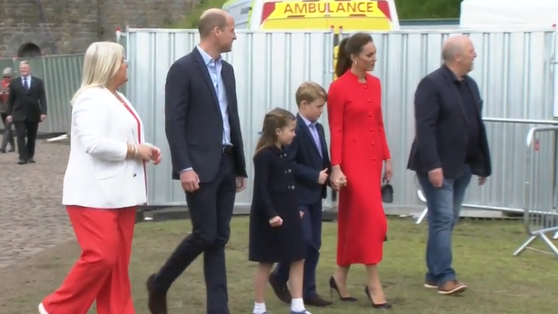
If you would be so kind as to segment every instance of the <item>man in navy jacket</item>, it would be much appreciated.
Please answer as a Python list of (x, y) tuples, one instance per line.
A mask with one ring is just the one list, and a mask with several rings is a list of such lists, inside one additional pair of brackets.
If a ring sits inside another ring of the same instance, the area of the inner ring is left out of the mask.
[(415, 171), (427, 200), (429, 232), (426, 257), (428, 270), (425, 280), (425, 287), (436, 289), (443, 295), (457, 294), (466, 290), (467, 286), (457, 280), (455, 271), (452, 267), (452, 258), (451, 239), (453, 227), (459, 218), (465, 192), (473, 175), (479, 176), (479, 185), (483, 185), (491, 172), (490, 157), (485, 127), (481, 117), (482, 101), (478, 87), (475, 81), (467, 75), (473, 68), (473, 64), (476, 54), (473, 44), (467, 36), (455, 36), (448, 39), (444, 44), (442, 55), (444, 63), (440, 68), (424, 77), (418, 85), (415, 95), (415, 111), (416, 135), (410, 154), (408, 168)]

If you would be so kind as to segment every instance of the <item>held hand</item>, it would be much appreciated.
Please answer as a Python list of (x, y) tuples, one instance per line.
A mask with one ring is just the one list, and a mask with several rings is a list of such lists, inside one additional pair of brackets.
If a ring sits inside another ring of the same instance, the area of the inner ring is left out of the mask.
[(186, 191), (191, 193), (199, 189), (199, 182), (200, 182), (199, 178), (197, 174), (194, 170), (188, 170), (181, 173), (180, 174), (180, 180), (182, 188)]
[(43, 114), (43, 115), (40, 116), (40, 121), (43, 122), (45, 121), (47, 116)]
[(236, 177), (236, 191), (237, 193), (243, 191), (245, 188), (246, 190), (246, 178), (242, 177)]
[(331, 180), (330, 179), (331, 186), (334, 190), (338, 191), (343, 187), (347, 185), (347, 179), (340, 168), (336, 167), (332, 169), (332, 173)]
[(392, 165), (391, 160), (386, 160), (385, 162), (385, 166), (383, 178), (388, 182), (391, 181), (393, 174), (392, 169)]
[(10, 115), (11, 116), (7, 116), (6, 119), (7, 122), (10, 123), (12, 122), (12, 116)]
[(300, 218), (302, 219), (304, 215), (304, 212), (303, 211), (299, 211)]
[(276, 216), (269, 220), (269, 222), (272, 227), (278, 227), (282, 225), (283, 221), (281, 217), (280, 216)]
[(442, 168), (437, 168), (428, 172), (428, 174), (429, 180), (434, 187), (438, 188), (442, 186), (444, 178)]
[(327, 181), (329, 175), (327, 174), (328, 168), (324, 169), (320, 172), (319, 171), (318, 182), (321, 186), (322, 185)]
[(478, 185), (481, 186), (485, 184), (487, 180), (487, 177), (478, 177)]

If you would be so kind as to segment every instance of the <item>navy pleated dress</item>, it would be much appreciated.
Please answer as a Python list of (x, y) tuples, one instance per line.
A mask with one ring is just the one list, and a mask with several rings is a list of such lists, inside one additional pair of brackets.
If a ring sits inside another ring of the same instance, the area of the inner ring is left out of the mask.
[[(262, 263), (291, 262), (304, 259), (306, 254), (306, 241), (303, 233), (295, 188), (295, 178), (289, 166), (287, 155), (284, 151), (276, 146), (272, 146), (263, 149), (253, 158), (254, 166), (254, 189), (250, 215), (249, 250), (249, 260)], [(278, 227), (271, 227), (269, 220), (278, 215), (283, 219), (283, 225)]]

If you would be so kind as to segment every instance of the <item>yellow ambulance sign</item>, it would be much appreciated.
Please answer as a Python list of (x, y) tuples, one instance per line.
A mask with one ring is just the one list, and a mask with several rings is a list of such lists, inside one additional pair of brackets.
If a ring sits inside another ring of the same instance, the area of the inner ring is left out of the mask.
[(306, 2), (275, 2), (275, 9), (269, 18), (286, 18), (296, 16), (303, 16), (308, 18), (331, 17), (345, 17), (357, 15), (360, 16), (385, 18), (385, 14), (378, 8), (378, 1), (331, 1), (325, 2), (321, 1), (311, 2)]

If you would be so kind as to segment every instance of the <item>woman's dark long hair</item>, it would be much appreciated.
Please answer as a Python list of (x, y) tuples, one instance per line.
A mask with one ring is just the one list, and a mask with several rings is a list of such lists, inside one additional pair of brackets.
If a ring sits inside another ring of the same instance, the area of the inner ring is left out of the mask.
[(353, 62), (350, 55), (357, 55), (361, 53), (365, 45), (373, 41), (372, 37), (368, 34), (364, 33), (357, 33), (347, 38), (344, 38), (339, 44), (338, 48), (337, 61), (335, 69), (335, 73), (338, 78), (351, 68)]
[(262, 150), (266, 148), (277, 144), (277, 135), (276, 130), (283, 128), (288, 125), (289, 121), (296, 121), (296, 117), (290, 112), (284, 109), (280, 108), (276, 108), (269, 112), (265, 115), (262, 128), (261, 135), (257, 143), (255, 152), (254, 156), (258, 154)]

